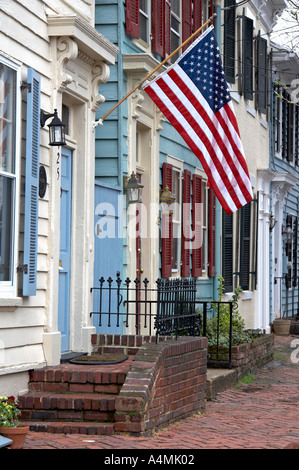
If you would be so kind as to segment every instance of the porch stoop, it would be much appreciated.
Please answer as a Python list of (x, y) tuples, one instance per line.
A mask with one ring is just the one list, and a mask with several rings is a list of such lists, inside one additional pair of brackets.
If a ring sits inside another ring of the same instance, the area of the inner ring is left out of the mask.
[(114, 434), (115, 412), (115, 401), (125, 380), (132, 358), (129, 357), (124, 363), (113, 365), (81, 365), (66, 363), (56, 366), (30, 371), (29, 393), (18, 397), (22, 415), (22, 422), (29, 424), (31, 431), (59, 433), (72, 433), (92, 435), (110, 435)]
[(19, 397), (19, 403), (21, 410), (21, 420), (30, 426), (30, 430), (34, 431), (58, 433), (72, 433), (92, 435), (110, 435), (124, 432), (133, 435), (147, 435), (174, 422), (196, 413), (203, 413), (205, 409), (207, 372), (207, 339), (196, 337), (167, 338), (162, 336), (157, 344), (155, 336), (95, 335), (92, 339), (93, 351), (103, 355), (114, 352), (115, 358), (119, 353), (129, 357), (124, 362), (97, 364), (79, 364), (67, 363), (30, 371), (29, 392)]

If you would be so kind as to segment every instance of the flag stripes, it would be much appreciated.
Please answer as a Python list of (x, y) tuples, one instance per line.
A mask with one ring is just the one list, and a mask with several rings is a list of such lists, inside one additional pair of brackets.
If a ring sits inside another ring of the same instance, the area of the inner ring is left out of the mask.
[[(197, 44), (197, 49), (192, 56), (190, 52), (191, 47), (168, 70), (144, 87), (144, 89), (177, 130), (201, 162), (208, 178), (208, 184), (213, 188), (218, 199), (226, 212), (231, 213), (242, 207), (253, 198), (249, 175), (236, 119), (229, 94), (225, 86), (221, 85), (222, 93), (220, 93), (220, 85), (223, 81), (221, 69), (219, 69), (219, 59), (217, 59), (217, 69), (214, 76), (210, 73), (214, 89), (206, 90), (209, 86), (204, 86), (196, 68), (202, 65), (193, 58), (202, 51)], [(188, 72), (186, 64), (191, 66), (191, 77)], [(187, 60), (182, 62), (187, 53), (189, 54)], [(196, 44), (202, 41), (202, 37), (197, 40)], [(214, 64), (208, 68), (213, 69)]]

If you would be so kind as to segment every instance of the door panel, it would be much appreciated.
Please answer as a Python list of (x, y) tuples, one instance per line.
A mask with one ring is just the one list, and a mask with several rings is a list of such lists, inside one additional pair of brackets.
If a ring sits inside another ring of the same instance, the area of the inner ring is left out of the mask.
[[(94, 280), (94, 287), (99, 287), (99, 280), (102, 276), (105, 279), (104, 288), (108, 287), (107, 280), (110, 276), (113, 280), (112, 288), (116, 288), (116, 273), (121, 271), (121, 239), (118, 232), (119, 213), (118, 202), (118, 197), (121, 193), (120, 188), (107, 186), (96, 181), (95, 188), (95, 219)], [(108, 314), (101, 316), (101, 325), (99, 325), (99, 315), (93, 315), (93, 323), (96, 328), (96, 333), (109, 334), (121, 334), (122, 330), (122, 320), (117, 327), (116, 315), (111, 315), (109, 327)], [(93, 308), (94, 312), (99, 311), (100, 295), (98, 290), (93, 290)], [(108, 291), (104, 291), (102, 299), (102, 312), (109, 312), (109, 304)], [(114, 313), (117, 312), (117, 298), (116, 291), (113, 291), (110, 306), (110, 311)]]
[(72, 200), (72, 152), (65, 148), (63, 148), (61, 158), (61, 187), (60, 210), (60, 250), (59, 273), (59, 287), (58, 310), (58, 328), (61, 333), (61, 352), (69, 351), (70, 308), (70, 287), (71, 265), (71, 222)]

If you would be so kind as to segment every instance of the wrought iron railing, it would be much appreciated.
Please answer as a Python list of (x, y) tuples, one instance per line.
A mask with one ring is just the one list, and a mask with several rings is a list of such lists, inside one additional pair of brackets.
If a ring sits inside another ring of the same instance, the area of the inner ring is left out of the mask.
[[(129, 329), (137, 335), (144, 334), (156, 336), (156, 343), (160, 336), (207, 336), (207, 322), (216, 316), (216, 325), (220, 326), (221, 306), (227, 305), (229, 316), (229, 324), (227, 330), (227, 357), (226, 361), (231, 367), (232, 333), (232, 317), (235, 306), (233, 302), (200, 301), (196, 297), (196, 279), (190, 278), (158, 279), (153, 288), (149, 287), (149, 281), (145, 278), (141, 283), (137, 277), (133, 282), (128, 278), (122, 281), (119, 272), (115, 281), (110, 277), (106, 280), (101, 276), (98, 286), (90, 289), (95, 295), (94, 310), (89, 315), (98, 317), (98, 326), (104, 328), (116, 327), (122, 331)], [(216, 362), (220, 356), (220, 332), (218, 327), (218, 335), (214, 338), (215, 354)]]
[(299, 280), (297, 276), (291, 276), (288, 274), (284, 274), (279, 277), (274, 277), (274, 285), (279, 285), (279, 309), (281, 318), (289, 318), (299, 320)]

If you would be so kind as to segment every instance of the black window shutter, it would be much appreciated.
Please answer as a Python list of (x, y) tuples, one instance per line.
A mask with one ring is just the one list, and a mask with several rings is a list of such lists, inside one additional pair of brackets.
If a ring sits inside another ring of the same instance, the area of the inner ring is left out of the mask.
[(296, 217), (294, 217), (293, 228), (293, 287), (296, 287), (297, 283), (297, 259), (298, 239), (298, 218)]
[[(287, 288), (291, 288), (292, 284), (291, 280), (292, 278), (292, 271), (293, 253), (292, 249), (293, 245), (293, 239), (290, 240), (286, 242), (286, 247), (287, 267), (287, 271), (286, 282)], [(293, 221), (293, 219), (292, 215), (288, 214), (286, 218), (286, 224), (287, 228), (289, 226), (293, 229), (292, 225)]]
[(242, 74), (243, 78), (242, 81), (244, 98), (251, 100), (253, 99), (253, 20), (243, 15), (242, 28), (242, 47), (243, 45), (242, 54), (243, 67)]
[(233, 292), (233, 214), (228, 214), (223, 211), (222, 224), (222, 275), (224, 279), (224, 287), (226, 292)]
[(240, 271), (240, 285), (243, 290), (249, 290), (250, 286), (250, 254), (251, 239), (250, 235), (251, 231), (251, 202), (243, 206), (240, 210)]
[(288, 107), (287, 98), (288, 100), (287, 94), (285, 89), (283, 89), (282, 94), (282, 139), (281, 146), (282, 156), (283, 158), (287, 158), (288, 138), (288, 120), (289, 116), (288, 113)]
[(230, 83), (235, 83), (235, 34), (236, 14), (235, 10), (236, 0), (225, 0), (224, 6), (229, 9), (224, 10), (224, 58), (223, 63), (226, 80)]
[(289, 162), (293, 162), (294, 146), (294, 106), (293, 104), (288, 102), (288, 131), (287, 152), (287, 158)]
[(267, 41), (263, 38), (259, 36), (257, 39), (257, 96), (258, 110), (262, 113), (266, 113), (267, 109)]
[(295, 146), (294, 150), (295, 160), (295, 164), (297, 167), (298, 163), (298, 159), (299, 145), (298, 147), (299, 141), (298, 142), (299, 136), (299, 113), (298, 106), (295, 106)]

